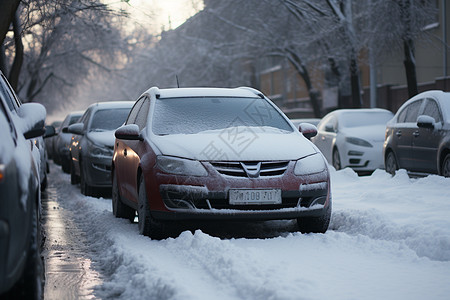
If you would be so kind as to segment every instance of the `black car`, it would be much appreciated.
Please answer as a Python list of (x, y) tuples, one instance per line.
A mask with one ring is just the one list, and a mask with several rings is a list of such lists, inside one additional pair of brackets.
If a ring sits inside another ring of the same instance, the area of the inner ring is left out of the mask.
[(72, 134), (67, 132), (67, 127), (77, 122), (80, 118), (83, 115), (84, 111), (76, 111), (68, 114), (63, 121), (60, 127), (60, 130), (58, 134), (55, 138), (54, 145), (55, 152), (54, 153), (53, 160), (56, 164), (61, 165), (63, 172), (70, 173), (70, 151), (69, 151)]
[(450, 93), (439, 91), (428, 91), (419, 94), (405, 102), (400, 108), (392, 120), (388, 122), (386, 130), (386, 135), (384, 147), (385, 170), (393, 175), (397, 169), (405, 169), (411, 173), (427, 173), (438, 174), (446, 177), (450, 177)]
[[(111, 177), (111, 168), (114, 145), (114, 131), (124, 123), (134, 103), (133, 101), (112, 101), (108, 102), (101, 102), (90, 105), (81, 117), (78, 122), (71, 125), (67, 128), (68, 132), (73, 134), (70, 145), (70, 153), (71, 163), (70, 167), (71, 179), (72, 184), (80, 183), (80, 187), (81, 193), (87, 196), (95, 195), (102, 188), (111, 188), (112, 184)], [(62, 131), (66, 131), (65, 127)]]
[(37, 161), (39, 157), (33, 152), (34, 139), (44, 134), (45, 109), (42, 105), (35, 103), (22, 104), (15, 115), (9, 110), (7, 98), (13, 96), (9, 92), (5, 93), (4, 85), (7, 81), (2, 74), (0, 85), (2, 85), (0, 92), (0, 224), (0, 298), (39, 298), (42, 293), (43, 266), (39, 251), (40, 247), (40, 186), (39, 173)]

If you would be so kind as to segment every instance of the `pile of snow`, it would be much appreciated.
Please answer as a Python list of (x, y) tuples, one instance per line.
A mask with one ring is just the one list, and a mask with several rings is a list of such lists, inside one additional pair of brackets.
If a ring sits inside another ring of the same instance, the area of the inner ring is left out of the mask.
[(394, 178), (382, 171), (376, 171), (372, 176), (358, 177), (352, 170), (332, 171), (332, 184), (334, 207), (330, 229), (326, 234), (302, 234), (295, 232), (295, 221), (279, 221), (203, 226), (201, 230), (183, 232), (177, 238), (155, 241), (138, 234), (137, 224), (114, 218), (111, 211), (111, 199), (83, 197), (76, 186), (70, 186), (70, 176), (53, 168), (50, 179), (60, 197), (58, 201), (62, 207), (73, 212), (79, 227), (86, 231), (91, 250), (88, 254), (94, 262), (94, 266), (104, 277), (104, 283), (95, 290), (95, 297), (125, 299), (447, 299), (450, 292), (450, 218), (450, 179), (434, 176), (412, 180), (402, 170)]

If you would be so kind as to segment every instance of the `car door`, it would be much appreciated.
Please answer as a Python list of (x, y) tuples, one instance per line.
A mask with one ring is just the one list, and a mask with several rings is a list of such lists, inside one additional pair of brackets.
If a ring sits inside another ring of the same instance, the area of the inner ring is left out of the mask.
[[(70, 156), (72, 160), (73, 166), (75, 169), (75, 174), (82, 176), (81, 175), (81, 167), (80, 162), (81, 150), (81, 146), (83, 135), (73, 134), (71, 138), (70, 147)], [(92, 113), (92, 108), (88, 108), (77, 123), (82, 123), (83, 125), (83, 130), (84, 134), (86, 132), (89, 120)]]
[(398, 159), (399, 168), (404, 168), (408, 170), (414, 170), (414, 159), (412, 153), (412, 140), (414, 136), (414, 132), (418, 130), (417, 123), (417, 119), (419, 111), (423, 102), (423, 98), (413, 102), (406, 106), (399, 114), (397, 121), (397, 123), (392, 126), (393, 132), (392, 140), (393, 140), (392, 144), (395, 150), (397, 161)]
[(332, 152), (333, 142), (336, 138), (337, 126), (337, 118), (333, 115), (331, 115), (322, 120), (323, 121), (319, 124), (318, 131), (318, 135), (314, 138), (313, 142), (319, 149), (325, 157), (330, 164), (332, 163)]
[(424, 115), (432, 117), (435, 121), (435, 125), (433, 128), (419, 127), (413, 132), (412, 145), (412, 153), (414, 161), (414, 171), (433, 173), (438, 173), (437, 163), (438, 149), (442, 134), (442, 114), (439, 106), (436, 100), (429, 98), (427, 98), (419, 115)]
[[(127, 141), (116, 139), (115, 151), (116, 155), (115, 166), (116, 174), (119, 185), (119, 191), (122, 196), (130, 201), (137, 202), (138, 197), (137, 188), (137, 171), (140, 159), (136, 152), (136, 148), (140, 141)], [(140, 130), (145, 127), (144, 118), (146, 121), (145, 113), (148, 113), (149, 102), (146, 97), (141, 97), (136, 103), (132, 109), (126, 122), (126, 124), (137, 124)]]

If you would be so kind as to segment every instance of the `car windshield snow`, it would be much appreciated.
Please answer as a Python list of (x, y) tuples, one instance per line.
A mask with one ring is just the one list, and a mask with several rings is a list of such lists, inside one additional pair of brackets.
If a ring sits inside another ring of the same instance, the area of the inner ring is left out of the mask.
[(114, 109), (105, 109), (96, 111), (93, 116), (89, 131), (107, 131), (114, 130), (121, 126), (125, 121), (131, 108), (116, 108)]
[(264, 99), (258, 98), (216, 97), (199, 97), (195, 98), (175, 98), (161, 99), (156, 101), (153, 119), (152, 127), (154, 134), (159, 135), (182, 134), (194, 134), (205, 131), (212, 130), (220, 130), (231, 127), (243, 126), (248, 127), (271, 127), (286, 132), (292, 132), (293, 130), (286, 120), (282, 116), (271, 104)]
[(341, 126), (345, 128), (352, 127), (367, 126), (380, 125), (384, 125), (394, 116), (388, 112), (353, 112), (351, 113), (345, 113), (341, 116), (339, 121)]

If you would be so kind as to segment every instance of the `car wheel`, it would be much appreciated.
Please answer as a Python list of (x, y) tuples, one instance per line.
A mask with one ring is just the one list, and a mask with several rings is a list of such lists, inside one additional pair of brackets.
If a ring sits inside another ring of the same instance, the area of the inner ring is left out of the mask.
[(341, 163), (340, 156), (339, 152), (337, 148), (336, 147), (333, 151), (332, 162), (333, 166), (336, 170), (340, 170), (341, 168)]
[(446, 155), (441, 168), (441, 175), (445, 177), (450, 177), (450, 154), (448, 154)]
[(85, 179), (85, 175), (82, 168), (81, 170), (80, 168), (80, 190), (83, 195), (88, 196), (92, 196), (93, 192), (93, 188), (87, 183)]
[(112, 205), (113, 215), (118, 218), (122, 218), (130, 220), (131, 222), (134, 220), (135, 216), (135, 210), (132, 208), (122, 203), (120, 193), (118, 187), (117, 178), (113, 174), (112, 193)]
[(80, 180), (79, 176), (76, 175), (74, 165), (72, 161), (70, 165), (72, 167), (70, 167), (71, 183), (73, 185), (77, 184), (81, 181)]
[(47, 172), (44, 172), (44, 178), (42, 182), (41, 183), (41, 191), (45, 191), (47, 187), (48, 183), (48, 179)]
[(388, 174), (389, 173), (394, 176), (398, 168), (398, 167), (394, 153), (391, 151), (390, 151), (387, 156), (385, 162), (385, 170)]
[(27, 256), (24, 270), (22, 276), (15, 287), (11, 292), (12, 293), (11, 298), (28, 299), (42, 299), (43, 295), (44, 271), (43, 262), (40, 255), (41, 243), (41, 229), (36, 206), (35, 199), (33, 199), (32, 226)]
[(141, 176), (139, 187), (138, 200), (138, 223), (139, 233), (143, 235), (148, 236), (153, 239), (160, 239), (165, 238), (164, 229), (164, 223), (157, 221), (152, 217), (150, 207), (147, 196), (146, 191), (145, 185), (145, 181), (143, 176)]
[(65, 159), (62, 159), (61, 162), (61, 167), (63, 172), (66, 173), (70, 173), (70, 162)]
[(331, 203), (330, 203), (322, 216), (316, 217), (308, 217), (298, 218), (297, 221), (298, 227), (300, 232), (303, 233), (325, 233), (327, 230), (330, 222), (331, 214)]

